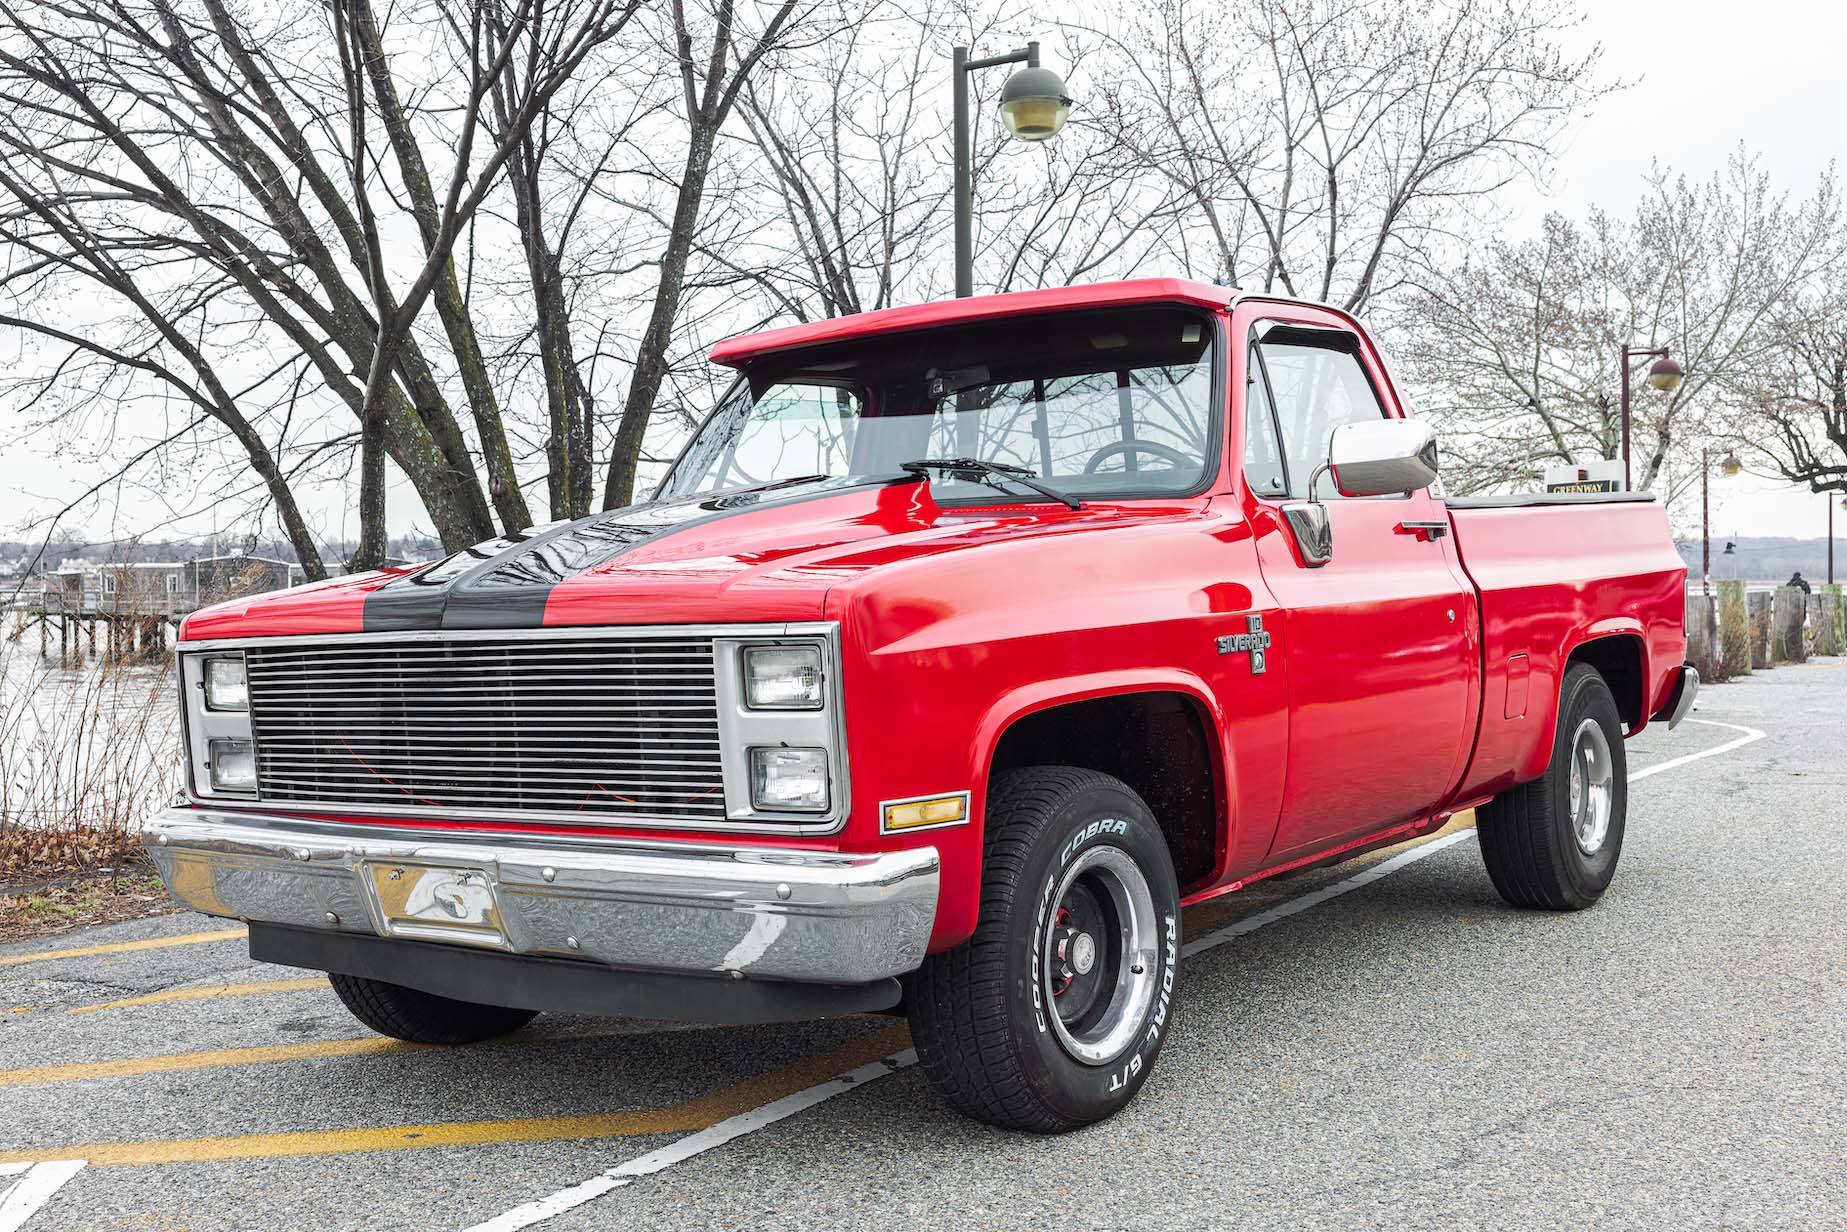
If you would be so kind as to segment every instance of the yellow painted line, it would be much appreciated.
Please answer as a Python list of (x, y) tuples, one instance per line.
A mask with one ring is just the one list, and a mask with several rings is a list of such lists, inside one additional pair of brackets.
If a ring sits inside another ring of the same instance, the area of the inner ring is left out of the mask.
[(115, 954), (236, 939), (242, 939), (247, 933), (242, 926), (232, 929), (60, 950), (5, 956), (0, 956), (0, 966), (10, 966), (36, 962)]
[(312, 978), (266, 981), (169, 989), (161, 992), (68, 1009), (62, 1012), (69, 1015), (81, 1015), (107, 1010), (156, 1004), (325, 989), (330, 987), (324, 975)]
[(419, 1049), (431, 1046), (414, 1044), (377, 1036), (359, 1038), (214, 1050), (24, 1068), (0, 1071), (0, 1087), (46, 1084), (97, 1078), (119, 1077), (252, 1064), (352, 1056)]
[[(149, 1074), (423, 1050), (444, 1047), (404, 1042), (377, 1035), (342, 1039), (222, 1049), (0, 1070), (0, 1088), (50, 1084), (97, 1078), (130, 1077)], [(565, 1026), (560, 1029), (523, 1030), (484, 1046), (612, 1037), (669, 1029), (670, 1024), (627, 1020), (603, 1020)], [(311, 986), (325, 986), (319, 981), (305, 981)]]
[(0, 1164), (50, 1159), (82, 1158), (92, 1166), (147, 1165), (527, 1142), (634, 1137), (639, 1135), (693, 1132), (909, 1046), (908, 1026), (897, 1024), (858, 1037), (790, 1065), (663, 1109), (611, 1113), (443, 1123), (409, 1124), (336, 1130), (45, 1147), (0, 1153)]

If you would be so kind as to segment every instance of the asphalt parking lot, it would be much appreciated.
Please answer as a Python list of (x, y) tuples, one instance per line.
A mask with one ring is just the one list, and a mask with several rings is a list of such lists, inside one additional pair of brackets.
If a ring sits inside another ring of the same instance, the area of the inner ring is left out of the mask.
[(1707, 692), (1693, 722), (1632, 741), (1629, 833), (1614, 887), (1598, 907), (1565, 917), (1503, 906), (1484, 873), (1467, 819), (1416, 846), (1249, 889), (1189, 913), (1181, 1008), (1159, 1067), (1136, 1103), (1111, 1122), (1059, 1139), (1007, 1135), (958, 1119), (935, 1104), (910, 1059), (902, 1021), (870, 1017), (762, 1028), (709, 1028), (546, 1016), (506, 1040), (459, 1050), (421, 1048), (369, 1036), (315, 974), (250, 963), (238, 929), (195, 915), (170, 916), (0, 949), (0, 1230), (709, 1227), (713, 1228), (1331, 1226), (1847, 1228), (1847, 659), (1785, 668)]

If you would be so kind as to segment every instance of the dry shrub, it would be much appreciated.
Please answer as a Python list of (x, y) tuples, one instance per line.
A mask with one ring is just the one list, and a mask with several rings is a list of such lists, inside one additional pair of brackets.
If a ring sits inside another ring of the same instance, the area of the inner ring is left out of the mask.
[(176, 697), (171, 664), (125, 664), (98, 657), (85, 667), (48, 665), (18, 641), (0, 642), (0, 877), (51, 876), (63, 870), (122, 864), (135, 849), (134, 835), (144, 817), (176, 798), (181, 772)]

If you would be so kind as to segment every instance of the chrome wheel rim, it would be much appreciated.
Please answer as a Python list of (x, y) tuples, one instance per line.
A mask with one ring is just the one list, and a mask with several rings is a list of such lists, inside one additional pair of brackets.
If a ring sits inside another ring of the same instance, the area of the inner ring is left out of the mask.
[(1580, 851), (1587, 856), (1598, 854), (1607, 839), (1613, 809), (1614, 765), (1610, 746), (1602, 727), (1595, 719), (1586, 718), (1578, 726), (1573, 736), (1569, 772), (1569, 809), (1575, 838)]
[(1099, 843), (1080, 854), (1065, 871), (1054, 891), (1040, 976), (1050, 1024), (1062, 1047), (1074, 1058), (1089, 1065), (1106, 1065), (1125, 1052), (1141, 1032), (1142, 1021), (1154, 999), (1158, 969), (1159, 924), (1148, 881), (1127, 851)]

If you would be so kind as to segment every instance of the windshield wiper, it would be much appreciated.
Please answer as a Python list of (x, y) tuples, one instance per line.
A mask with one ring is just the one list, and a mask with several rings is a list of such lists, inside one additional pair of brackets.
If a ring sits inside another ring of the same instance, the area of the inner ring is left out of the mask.
[(901, 463), (900, 469), (926, 479), (930, 470), (954, 473), (957, 478), (1004, 490), (1004, 483), (1012, 482), (1075, 510), (1084, 510), (1083, 502), (1041, 483), (1031, 477), (1034, 472), (1024, 467), (965, 457), (922, 459)]

